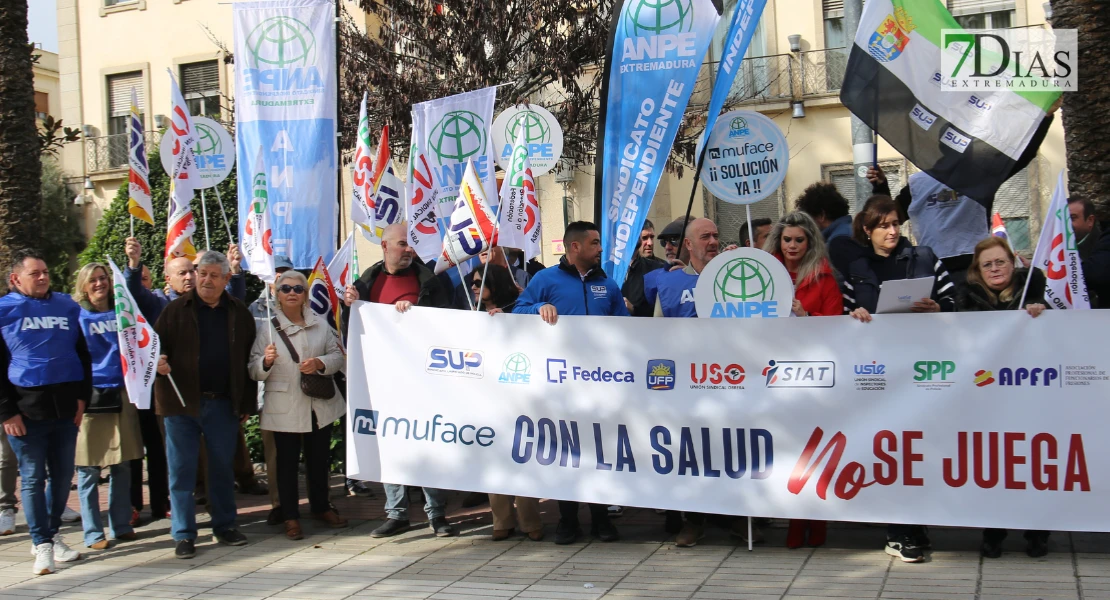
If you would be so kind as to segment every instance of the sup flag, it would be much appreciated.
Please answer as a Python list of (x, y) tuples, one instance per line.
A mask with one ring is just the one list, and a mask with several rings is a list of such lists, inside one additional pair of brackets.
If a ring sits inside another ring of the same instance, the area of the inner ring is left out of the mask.
[(489, 249), (497, 244), (498, 236), (495, 219), (486, 200), (484, 188), (477, 174), (472, 161), (468, 161), (460, 190), (451, 215), (449, 229), (443, 240), (442, 252), (437, 260), (434, 271), (438, 274)]
[(108, 261), (112, 271), (117, 329), (124, 383), (130, 401), (140, 409), (149, 409), (151, 404), (151, 392), (157, 374), (156, 370), (160, 354), (160, 340), (153, 327), (143, 316), (127, 286), (123, 274), (109, 256)]
[(272, 283), (276, 275), (271, 241), (273, 232), (270, 225), (268, 195), (268, 188), (263, 149), (260, 145), (253, 168), (252, 187), (252, 200), (245, 218), (245, 235), (242, 241), (244, 253), (250, 272), (264, 281)]
[(340, 331), (341, 315), (339, 296), (322, 257), (320, 257), (308, 279), (308, 303), (314, 313), (324, 318), (333, 331), (339, 336)]
[(1043, 271), (1046, 277), (1045, 299), (1053, 309), (1090, 309), (1089, 298), (1077, 245), (1068, 210), (1067, 193), (1063, 172), (1060, 172), (1042, 231), (1031, 264)]
[(196, 133), (189, 112), (172, 71), (168, 70), (171, 80), (171, 98), (172, 102), (170, 126), (167, 133), (173, 137), (172, 149), (173, 155), (171, 162), (169, 203), (167, 213), (167, 237), (164, 256), (168, 259), (183, 256), (193, 260), (197, 253), (191, 236), (197, 230), (191, 208), (195, 186), (200, 182), (193, 150), (197, 141)]
[(354, 247), (356, 242), (353, 231), (342, 246), (335, 254), (331, 261), (326, 267), (329, 274), (335, 273), (335, 277), (331, 281), (338, 296), (342, 297), (346, 287), (353, 284), (353, 281), (359, 277), (357, 260)]
[(991, 226), (991, 235), (1005, 239), (1010, 247), (1012, 252), (1013, 248), (1012, 243), (1009, 237), (1002, 218), (999, 213), (994, 213), (992, 217)]
[(536, 195), (535, 185), (532, 173), (525, 128), (521, 127), (512, 149), (508, 171), (502, 184), (499, 214), (499, 239), (502, 246), (521, 249), (524, 253), (526, 261), (541, 254), (541, 240), (540, 209)]
[(153, 210), (149, 182), (149, 167), (145, 147), (143, 122), (138, 104), (136, 89), (132, 88), (130, 111), (128, 117), (129, 158), (128, 211), (131, 215), (154, 226)]
[[(412, 109), (413, 123), (411, 137), (408, 181), (406, 185), (406, 218), (408, 230), (408, 243), (415, 250), (421, 261), (426, 263), (438, 255), (442, 247), (442, 236), (437, 212), (439, 187), (436, 182), (435, 172), (422, 148), (425, 132), (417, 127), (427, 121), (423, 117), (426, 108), (422, 105), (414, 105)], [(418, 110), (421, 117), (417, 118)]]
[(989, 214), (995, 192), (1008, 178), (1026, 165), (1035, 155), (1052, 119), (1046, 114), (1060, 94), (1048, 92), (1015, 92), (1007, 89), (975, 90), (967, 92), (942, 90), (942, 29), (962, 29), (939, 1), (933, 0), (869, 0), (865, 5), (851, 51), (840, 97), (843, 104), (916, 166), (954, 190), (985, 205)]

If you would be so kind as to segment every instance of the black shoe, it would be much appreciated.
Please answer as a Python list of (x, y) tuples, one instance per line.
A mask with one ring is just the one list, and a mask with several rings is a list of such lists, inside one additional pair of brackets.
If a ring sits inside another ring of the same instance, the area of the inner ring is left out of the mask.
[(931, 550), (932, 548), (931, 540), (928, 535), (928, 528), (925, 526), (920, 526), (912, 533), (912, 541), (917, 547), (923, 550)]
[(676, 535), (681, 531), (684, 525), (681, 511), (668, 510), (666, 511), (665, 532), (671, 535)]
[(191, 559), (195, 557), (195, 545), (194, 540), (181, 540), (177, 542), (175, 550), (175, 558), (180, 559)]
[(1043, 539), (1038, 537), (1033, 537), (1028, 540), (1026, 551), (1027, 555), (1032, 558), (1037, 558), (1045, 556), (1048, 552), (1047, 543), (1047, 539)]
[(475, 492), (469, 492), (464, 498), (461, 506), (464, 508), (473, 508), (485, 504), (489, 502), (489, 497), (487, 493)]
[(578, 523), (570, 523), (564, 520), (560, 519), (556, 529), (554, 543), (558, 545), (566, 545), (575, 543), (582, 534), (581, 530)]
[(271, 526), (282, 525), (285, 520), (281, 507), (278, 506), (271, 509), (266, 520), (266, 524)]
[(348, 495), (352, 496), (373, 497), (373, 492), (367, 483), (362, 481), (347, 479), (346, 482), (346, 488), (348, 492)]
[(1001, 542), (983, 541), (980, 551), (981, 556), (985, 558), (999, 558), (1002, 554)]
[(430, 520), (429, 525), (437, 537), (450, 537), (457, 534), (456, 530), (448, 523), (445, 517), (435, 517)]
[(214, 533), (214, 536), (220, 544), (231, 546), (242, 546), (247, 545), (247, 537), (235, 529), (230, 529), (219, 533)]
[(376, 538), (381, 538), (390, 537), (408, 531), (411, 523), (407, 520), (402, 520), (389, 518), (380, 526), (371, 532), (371, 537)]
[(921, 548), (917, 546), (912, 537), (908, 535), (904, 535), (894, 539), (888, 540), (885, 548), (885, 552), (890, 555), (900, 558), (903, 562), (914, 563), (924, 561), (924, 552)]
[(611, 542), (619, 540), (619, 534), (617, 530), (610, 520), (607, 517), (605, 520), (593, 523), (591, 530), (591, 535), (603, 542)]

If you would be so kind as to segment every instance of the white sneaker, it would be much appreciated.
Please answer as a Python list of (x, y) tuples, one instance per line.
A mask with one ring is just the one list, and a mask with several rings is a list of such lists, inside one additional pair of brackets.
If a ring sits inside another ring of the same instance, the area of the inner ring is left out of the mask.
[(0, 536), (5, 536), (14, 533), (15, 529), (15, 513), (14, 509), (4, 509), (0, 511)]
[(76, 522), (81, 520), (81, 516), (79, 512), (75, 511), (67, 506), (64, 510), (61, 516), (61, 521), (68, 523)]
[(33, 567), (33, 574), (37, 576), (40, 575), (51, 574), (55, 572), (54, 546), (50, 543), (44, 543), (35, 547), (34, 551), (35, 559)]
[(62, 539), (60, 535), (54, 537), (53, 546), (53, 558), (58, 562), (71, 562), (79, 560), (83, 557), (79, 551), (69, 548)]

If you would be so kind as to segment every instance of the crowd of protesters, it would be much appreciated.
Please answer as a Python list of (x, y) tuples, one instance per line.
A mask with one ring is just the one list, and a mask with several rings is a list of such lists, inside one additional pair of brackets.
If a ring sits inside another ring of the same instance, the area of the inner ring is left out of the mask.
[[(268, 293), (249, 306), (238, 247), (166, 261), (164, 288), (155, 291), (137, 239), (127, 239), (125, 278), (129, 292), (162, 340), (151, 409), (136, 409), (123, 386), (111, 272), (100, 262), (81, 267), (72, 295), (51, 292), (48, 266), (40, 252), (22, 249), (11, 258), (8, 293), (0, 299), (0, 536), (14, 533), (18, 480), (38, 575), (55, 571), (55, 564), (83, 558), (58, 535), (63, 520), (82, 520), (84, 546), (101, 551), (116, 541), (135, 540), (143, 503), (144, 458), (151, 520), (169, 518), (177, 558), (195, 556), (196, 504), (207, 505), (214, 538), (234, 547), (248, 542), (236, 526), (236, 493), (270, 494), (269, 525), (283, 525), (287, 538), (302, 539), (298, 474), (303, 455), (311, 517), (332, 528), (348, 525), (328, 499), (329, 451), (335, 422), (345, 414), (341, 337), (308, 306), (308, 282), (286, 257), (275, 257), (276, 277)], [(882, 282), (927, 277), (933, 280), (931, 295), (912, 304), (912, 312), (1023, 310), (1034, 318), (1045, 310), (1043, 273), (1024, 267), (1006, 240), (992, 236), (983, 206), (948, 189), (921, 172), (894, 199), (880, 169), (868, 173), (877, 192), (852, 216), (848, 203), (829, 182), (812, 184), (796, 201), (797, 210), (775, 221), (757, 218), (736, 232), (739, 246), (762, 248), (785, 266), (796, 288), (791, 312), (798, 317), (848, 315), (864, 323), (871, 322)], [(400, 313), (414, 306), (534, 315), (553, 325), (564, 315), (696, 318), (692, 291), (704, 267), (722, 251), (721, 233), (710, 219), (676, 220), (658, 231), (646, 220), (625, 282), (619, 284), (602, 271), (599, 227), (589, 222), (571, 222), (563, 236), (565, 256), (547, 269), (513, 251), (495, 247), (481, 256), (482, 265), (456, 283), (419, 261), (400, 223), (386, 227), (381, 236), (382, 258), (344, 291), (342, 329), (345, 336), (350, 305), (357, 301), (393, 304)], [(1104, 235), (1089, 200), (1076, 198), (1068, 205), (1092, 298), (1110, 298), (1110, 234)], [(494, 540), (506, 540), (518, 530), (534, 542), (544, 539), (538, 499), (489, 494)], [(762, 541), (762, 532), (742, 517), (661, 510), (678, 547), (695, 546), (712, 522), (739, 539)], [(930, 543), (926, 526), (890, 524), (885, 551), (907, 562), (921, 562)], [(385, 522), (370, 535), (388, 538), (411, 529), (409, 489), (386, 483)], [(259, 413), (269, 489), (255, 478), (241, 424)], [(428, 525), (437, 537), (457, 534), (446, 518), (447, 490), (421, 489)], [(821, 546), (828, 536), (825, 521), (790, 520), (786, 546)], [(560, 501), (555, 544), (571, 544), (582, 537), (579, 502)], [(620, 538), (612, 520), (623, 507), (588, 504), (591, 535), (605, 542)], [(983, 557), (999, 557), (1006, 530), (985, 530), (981, 550)], [(1047, 531), (1025, 532), (1030, 557), (1047, 553)], [(104, 468), (108, 473), (107, 536), (98, 494)], [(67, 515), (67, 501), (76, 472), (81, 515)], [(370, 495), (365, 483), (347, 481), (351, 494)], [(917, 245), (902, 233), (910, 220)], [(1024, 305), (1018, 300), (1031, 277)]]

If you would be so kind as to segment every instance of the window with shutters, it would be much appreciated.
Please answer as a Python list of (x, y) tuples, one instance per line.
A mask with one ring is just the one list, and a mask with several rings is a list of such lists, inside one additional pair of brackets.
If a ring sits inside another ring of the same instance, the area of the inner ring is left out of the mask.
[(35, 91), (34, 95), (35, 111), (37, 120), (43, 120), (48, 116), (49, 110), (49, 96), (47, 92)]
[[(747, 205), (731, 204), (707, 192), (707, 207), (711, 208), (711, 212), (707, 211), (713, 221), (717, 224), (722, 248), (730, 244), (739, 243), (741, 226), (746, 226), (747, 220)], [(772, 195), (765, 199), (750, 205), (752, 219), (768, 218), (775, 222), (781, 217), (786, 184), (782, 184)]]
[(1014, 26), (1016, 13), (1014, 0), (947, 0), (947, 7), (960, 26), (966, 29), (990, 29), (1009, 28)]
[[(860, 211), (866, 198), (858, 201), (854, 199), (855, 193), (855, 182), (852, 163), (836, 163), (822, 165), (822, 179), (833, 183), (842, 196), (848, 200), (852, 213), (854, 214)], [(899, 193), (906, 182), (906, 163), (903, 159), (879, 160), (879, 165), (886, 176), (892, 197)]]
[(142, 71), (128, 72), (107, 77), (108, 98), (108, 137), (107, 141), (109, 166), (114, 167), (120, 166), (127, 163), (128, 142), (127, 137), (127, 122), (130, 112), (132, 89), (137, 96), (138, 106), (141, 112), (145, 106), (145, 92), (142, 82)]
[(846, 46), (848, 42), (844, 29), (844, 4), (843, 0), (822, 0), (822, 7), (825, 41), (825, 48), (841, 48)]
[(180, 78), (183, 96), (191, 115), (219, 119), (220, 113), (220, 94), (218, 61), (213, 60), (186, 64), (180, 66)]
[(1016, 174), (1004, 183), (995, 194), (993, 210), (1001, 216), (1006, 227), (1012, 247), (1017, 251), (1027, 250), (1031, 249), (1030, 226), (1031, 206), (1030, 197), (1029, 166)]

